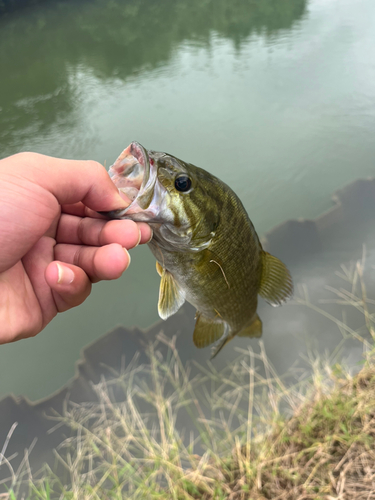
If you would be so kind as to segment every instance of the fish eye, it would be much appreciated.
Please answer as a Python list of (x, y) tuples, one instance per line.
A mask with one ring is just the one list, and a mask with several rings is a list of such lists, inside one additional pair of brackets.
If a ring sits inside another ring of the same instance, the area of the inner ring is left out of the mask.
[(185, 174), (178, 176), (175, 180), (175, 187), (177, 191), (183, 192), (187, 192), (191, 188), (192, 182), (190, 178), (186, 175)]

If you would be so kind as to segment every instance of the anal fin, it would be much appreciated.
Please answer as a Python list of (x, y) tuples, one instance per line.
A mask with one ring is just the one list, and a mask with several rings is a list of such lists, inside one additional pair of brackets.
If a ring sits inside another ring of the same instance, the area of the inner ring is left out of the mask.
[[(185, 301), (185, 297), (182, 290), (170, 272), (164, 269), (162, 269), (161, 281), (159, 291), (158, 312), (160, 317), (165, 320), (170, 316), (177, 312), (182, 305)], [(157, 269), (159, 273), (159, 270), (157, 265)]]
[(244, 329), (240, 331), (237, 335), (240, 337), (244, 337), (257, 338), (261, 337), (262, 333), (262, 322), (259, 317), (258, 314), (256, 314), (252, 323)]
[(224, 334), (225, 328), (225, 324), (222, 322), (215, 321), (207, 318), (199, 313), (198, 317), (196, 322), (193, 336), (193, 340), (196, 347), (203, 348), (211, 344), (220, 338)]
[[(248, 337), (257, 338), (262, 335), (262, 322), (257, 314), (256, 314), (251, 324), (237, 334), (240, 337)], [(235, 335), (231, 334), (224, 337), (218, 344), (218, 345), (213, 348), (211, 356), (211, 360), (216, 356), (229, 341), (233, 339)]]
[(212, 349), (211, 357), (210, 358), (211, 360), (217, 356), (217, 355), (228, 342), (234, 338), (234, 335), (227, 335), (215, 346)]

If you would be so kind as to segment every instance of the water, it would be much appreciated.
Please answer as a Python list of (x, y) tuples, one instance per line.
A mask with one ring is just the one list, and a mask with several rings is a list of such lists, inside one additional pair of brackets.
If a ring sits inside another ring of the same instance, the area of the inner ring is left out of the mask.
[[(4, 157), (23, 150), (76, 159), (93, 159), (109, 165), (132, 139), (148, 148), (166, 151), (209, 170), (231, 185), (243, 201), (260, 235), (288, 218), (314, 217), (329, 207), (331, 192), (356, 178), (374, 175), (375, 93), (375, 3), (371, 0), (239, 0), (119, 1), (98, 0), (89, 2), (51, 2), (0, 17), (0, 156)], [(93, 294), (83, 306), (59, 316), (36, 338), (0, 347), (0, 398), (10, 392), (27, 395), (32, 400), (48, 395), (71, 377), (81, 348), (118, 324), (148, 326), (157, 319), (158, 278), (153, 258), (146, 247), (132, 251), (132, 266), (118, 282), (95, 285)]]

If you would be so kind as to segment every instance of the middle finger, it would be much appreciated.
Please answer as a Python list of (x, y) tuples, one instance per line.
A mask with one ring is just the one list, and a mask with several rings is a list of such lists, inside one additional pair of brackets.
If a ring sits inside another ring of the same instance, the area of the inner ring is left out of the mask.
[(57, 243), (64, 243), (78, 245), (100, 246), (112, 243), (117, 243), (128, 249), (135, 247), (140, 243), (142, 232), (136, 223), (130, 220), (116, 220), (108, 221), (86, 217), (82, 218), (73, 215), (61, 214), (60, 221), (57, 229), (56, 238)]

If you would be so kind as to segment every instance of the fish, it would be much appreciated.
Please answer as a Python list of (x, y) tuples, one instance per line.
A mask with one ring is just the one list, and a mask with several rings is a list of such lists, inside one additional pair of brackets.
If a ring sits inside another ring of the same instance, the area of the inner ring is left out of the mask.
[(137, 142), (132, 142), (120, 155), (108, 171), (111, 178), (119, 190), (126, 194), (131, 201), (127, 208), (103, 213), (110, 219), (130, 219), (137, 222), (147, 222), (153, 228), (153, 236), (148, 245), (156, 259), (156, 269), (161, 278), (158, 303), (158, 314), (164, 320), (176, 313), (186, 300), (196, 308), (196, 321), (192, 340), (198, 349), (214, 344), (212, 359), (233, 337), (260, 337), (262, 333), (262, 322), (257, 313), (258, 294), (273, 306), (280, 306), (294, 294), (292, 278), (286, 266), (278, 259), (264, 250), (252, 223), (240, 199), (228, 185), (207, 171), (167, 153), (147, 150)]

